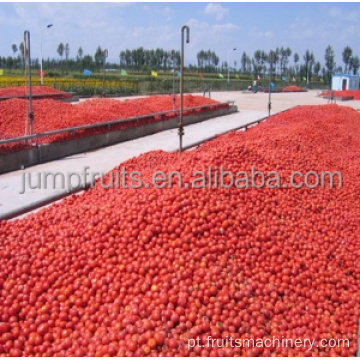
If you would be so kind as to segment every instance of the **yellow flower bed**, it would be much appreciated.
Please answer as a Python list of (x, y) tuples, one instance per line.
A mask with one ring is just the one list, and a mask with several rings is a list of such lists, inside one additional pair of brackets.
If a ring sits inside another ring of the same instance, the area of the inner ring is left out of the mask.
[[(60, 89), (72, 86), (81, 86), (85, 87), (89, 86), (94, 87), (103, 87), (103, 82), (99, 79), (77, 79), (55, 78), (50, 78), (47, 77), (43, 78), (43, 85)], [(24, 76), (0, 76), (0, 87), (4, 88), (6, 87), (23, 86), (28, 84), (28, 78)], [(120, 87), (137, 88), (137, 83), (135, 82), (119, 80), (110, 80), (112, 81), (105, 80), (105, 87)], [(32, 85), (37, 86), (41, 84), (40, 76), (32, 76)]]

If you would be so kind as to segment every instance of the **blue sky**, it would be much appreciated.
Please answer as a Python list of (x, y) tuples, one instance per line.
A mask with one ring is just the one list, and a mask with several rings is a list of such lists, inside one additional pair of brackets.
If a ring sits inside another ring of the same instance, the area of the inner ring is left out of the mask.
[(313, 51), (316, 59), (323, 64), (325, 48), (331, 43), (335, 51), (338, 65), (343, 65), (341, 53), (346, 45), (350, 46), (355, 54), (360, 55), (360, 3), (251, 3), (203, 2), (191, 3), (151, 2), (125, 3), (121, 2), (99, 3), (44, 2), (40, 3), (32, 3), (0, 2), (0, 56), (12, 55), (11, 45), (22, 41), (24, 29), (31, 32), (31, 57), (40, 57), (40, 32), (48, 24), (53, 22), (54, 27), (43, 31), (43, 57), (58, 57), (56, 50), (58, 44), (68, 42), (70, 46), (70, 56), (75, 57), (78, 47), (82, 46), (84, 53), (94, 55), (97, 45), (108, 49), (110, 61), (118, 61), (120, 50), (131, 49), (141, 46), (148, 49), (160, 47), (167, 50), (180, 49), (180, 30), (183, 24), (189, 25), (191, 30), (191, 41), (186, 47), (186, 62), (196, 63), (196, 53), (202, 49), (215, 51), (222, 61), (226, 61), (230, 49), (236, 47), (238, 51), (231, 53), (230, 64), (235, 60), (240, 64), (240, 57), (243, 50), (252, 55), (257, 48), (267, 50), (287, 45), (302, 57), (307, 48)]

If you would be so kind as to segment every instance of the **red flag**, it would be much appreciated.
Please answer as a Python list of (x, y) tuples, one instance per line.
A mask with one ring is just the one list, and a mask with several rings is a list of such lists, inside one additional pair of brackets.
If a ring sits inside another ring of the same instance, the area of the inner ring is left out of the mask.
[(202, 79), (204, 79), (204, 75), (201, 73), (199, 73), (199, 77)]

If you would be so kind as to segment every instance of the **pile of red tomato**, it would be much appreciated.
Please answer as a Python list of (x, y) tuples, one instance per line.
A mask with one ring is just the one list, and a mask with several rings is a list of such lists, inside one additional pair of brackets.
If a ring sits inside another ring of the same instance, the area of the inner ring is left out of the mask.
[(281, 91), (284, 92), (303, 92), (306, 91), (302, 88), (298, 86), (294, 85), (289, 85), (291, 86), (287, 86)]
[[(343, 91), (332, 91), (332, 94), (335, 97), (345, 98), (348, 97), (353, 97), (353, 100), (360, 100), (360, 90), (347, 90)], [(320, 93), (320, 96), (325, 97), (329, 97), (331, 94), (328, 90), (327, 92)]]
[[(191, 183), (193, 172), (223, 167), (234, 174), (239, 171), (249, 171), (253, 165), (259, 172), (278, 171), (283, 181), (287, 181), (292, 171), (341, 171), (344, 186), (336, 182), (334, 188), (253, 188), (179, 188), (173, 178), (173, 188), (131, 188), (105, 189), (99, 184), (77, 196), (73, 196), (20, 220), (0, 222), (0, 354), (14, 356), (179, 356), (355, 356), (360, 312), (360, 239), (359, 175), (360, 115), (353, 109), (334, 105), (300, 107), (275, 116), (246, 132), (234, 132), (220, 136), (192, 151), (181, 153), (151, 152), (125, 162), (113, 174), (125, 168), (127, 172), (140, 171), (144, 182), (150, 183), (154, 171), (180, 171), (183, 183)], [(316, 343), (311, 351), (306, 347), (219, 347), (207, 343), (208, 336), (219, 341), (229, 339), (309, 339)], [(349, 339), (349, 347), (320, 345), (322, 340)], [(200, 338), (200, 346), (189, 349), (187, 340)], [(112, 176), (109, 172), (102, 182), (107, 185)]]
[[(45, 86), (32, 86), (32, 96), (38, 96), (40, 95), (46, 97), (47, 94), (50, 97), (55, 94), (57, 98), (70, 98), (71, 94), (51, 87)], [(23, 97), (28, 96), (28, 87), (24, 86), (15, 86), (17, 87), (12, 87), (0, 88), (0, 98)]]
[[(51, 99), (35, 100), (33, 104), (34, 116), (34, 133), (37, 134), (49, 131), (110, 121), (173, 110), (173, 96), (152, 96), (144, 98), (126, 100), (122, 101), (111, 99), (92, 99), (75, 105), (61, 102)], [(0, 102), (0, 139), (20, 137), (24, 136), (25, 122), (28, 112), (28, 102), (24, 99), (11, 99)], [(73, 135), (69, 133), (44, 137), (35, 140), (39, 144), (57, 141), (64, 141), (78, 137), (94, 135), (109, 131), (107, 126), (78, 131)], [(210, 109), (197, 110), (197, 112), (214, 110), (229, 106), (225, 104), (221, 104), (214, 100), (200, 96), (186, 95), (184, 99), (184, 108), (191, 108), (206, 105), (213, 105)], [(112, 126), (110, 131), (125, 129), (177, 117), (178, 112), (169, 113), (164, 119), (157, 116), (138, 121), (132, 121)], [(16, 151), (25, 147), (24, 143), (15, 143), (11, 145), (0, 146), (0, 153)], [(175, 106), (179, 110), (179, 96), (177, 96)], [(188, 115), (195, 111), (185, 110), (183, 114)]]

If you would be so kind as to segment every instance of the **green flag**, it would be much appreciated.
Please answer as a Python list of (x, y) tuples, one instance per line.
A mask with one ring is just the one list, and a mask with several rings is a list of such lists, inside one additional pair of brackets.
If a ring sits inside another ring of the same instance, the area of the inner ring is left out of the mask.
[(121, 69), (121, 75), (126, 76), (128, 75), (126, 71), (127, 70)]
[(303, 77), (302, 80), (305, 81), (306, 81), (306, 77)]
[(219, 78), (223, 79), (225, 77), (220, 73), (218, 74)]

